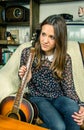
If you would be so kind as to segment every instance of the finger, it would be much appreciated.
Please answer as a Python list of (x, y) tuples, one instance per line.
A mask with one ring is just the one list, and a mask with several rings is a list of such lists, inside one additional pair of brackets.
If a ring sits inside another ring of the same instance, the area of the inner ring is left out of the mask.
[(84, 117), (82, 116), (78, 116), (72, 115), (73, 118), (77, 120), (84, 120)]
[(22, 66), (19, 70), (19, 75), (23, 75), (26, 71), (27, 70), (25, 66)]
[(71, 116), (74, 118), (80, 119), (78, 118), (82, 117), (79, 115), (81, 114), (75, 113)]
[(83, 125), (83, 120), (78, 120), (74, 119), (75, 122), (79, 125)]
[(26, 66), (23, 66), (19, 69), (25, 72), (27, 70)]
[(80, 118), (78, 117), (74, 117), (72, 116), (75, 121), (78, 122), (79, 122)]
[(84, 117), (83, 116), (79, 116), (73, 115), (72, 116), (74, 120), (78, 125), (82, 125), (83, 123), (83, 119)]
[(82, 121), (81, 123), (76, 123), (81, 126), (82, 125), (83, 125)]
[(73, 116), (74, 115), (75, 116), (79, 116), (80, 117), (84, 115), (83, 113), (80, 113), (74, 112)]

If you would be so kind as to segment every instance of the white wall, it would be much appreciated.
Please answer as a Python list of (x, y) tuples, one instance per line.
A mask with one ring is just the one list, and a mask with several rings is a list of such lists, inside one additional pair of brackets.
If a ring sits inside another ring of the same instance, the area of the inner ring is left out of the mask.
[(78, 2), (66, 2), (60, 3), (46, 4), (41, 4), (40, 7), (40, 21), (41, 23), (43, 19), (44, 20), (47, 16), (54, 14), (67, 13), (68, 13), (73, 15), (74, 19), (79, 19), (78, 14), (78, 9), (80, 6), (84, 7), (84, 1), (80, 1)]

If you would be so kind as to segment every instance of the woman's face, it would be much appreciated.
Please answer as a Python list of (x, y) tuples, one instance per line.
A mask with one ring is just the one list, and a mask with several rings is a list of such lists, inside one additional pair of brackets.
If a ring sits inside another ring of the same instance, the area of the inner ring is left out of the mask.
[(52, 54), (55, 47), (56, 41), (55, 42), (55, 37), (53, 25), (45, 24), (47, 25), (43, 25), (42, 28), (40, 36), (40, 41), (41, 49), (44, 51), (46, 55), (51, 55)]

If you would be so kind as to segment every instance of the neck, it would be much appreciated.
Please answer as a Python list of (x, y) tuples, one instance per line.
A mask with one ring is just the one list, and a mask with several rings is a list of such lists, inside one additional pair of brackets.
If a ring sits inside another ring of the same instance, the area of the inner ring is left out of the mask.
[(53, 52), (47, 52), (46, 51), (45, 56), (49, 56), (53, 55)]

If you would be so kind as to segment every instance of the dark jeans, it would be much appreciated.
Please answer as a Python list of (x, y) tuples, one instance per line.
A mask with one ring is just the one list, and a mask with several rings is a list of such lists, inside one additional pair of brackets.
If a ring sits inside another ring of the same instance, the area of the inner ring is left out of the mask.
[(73, 100), (64, 96), (61, 96), (55, 99), (53, 99), (42, 97), (30, 97), (30, 99), (28, 100), (32, 101), (32, 102), (37, 104), (39, 110), (39, 114), (40, 118), (44, 121), (45, 124), (43, 124), (43, 127), (46, 127), (50, 129), (51, 130), (80, 130), (80, 126), (78, 126), (71, 116), (73, 113), (78, 111), (79, 109), (79, 107), (77, 103)]

